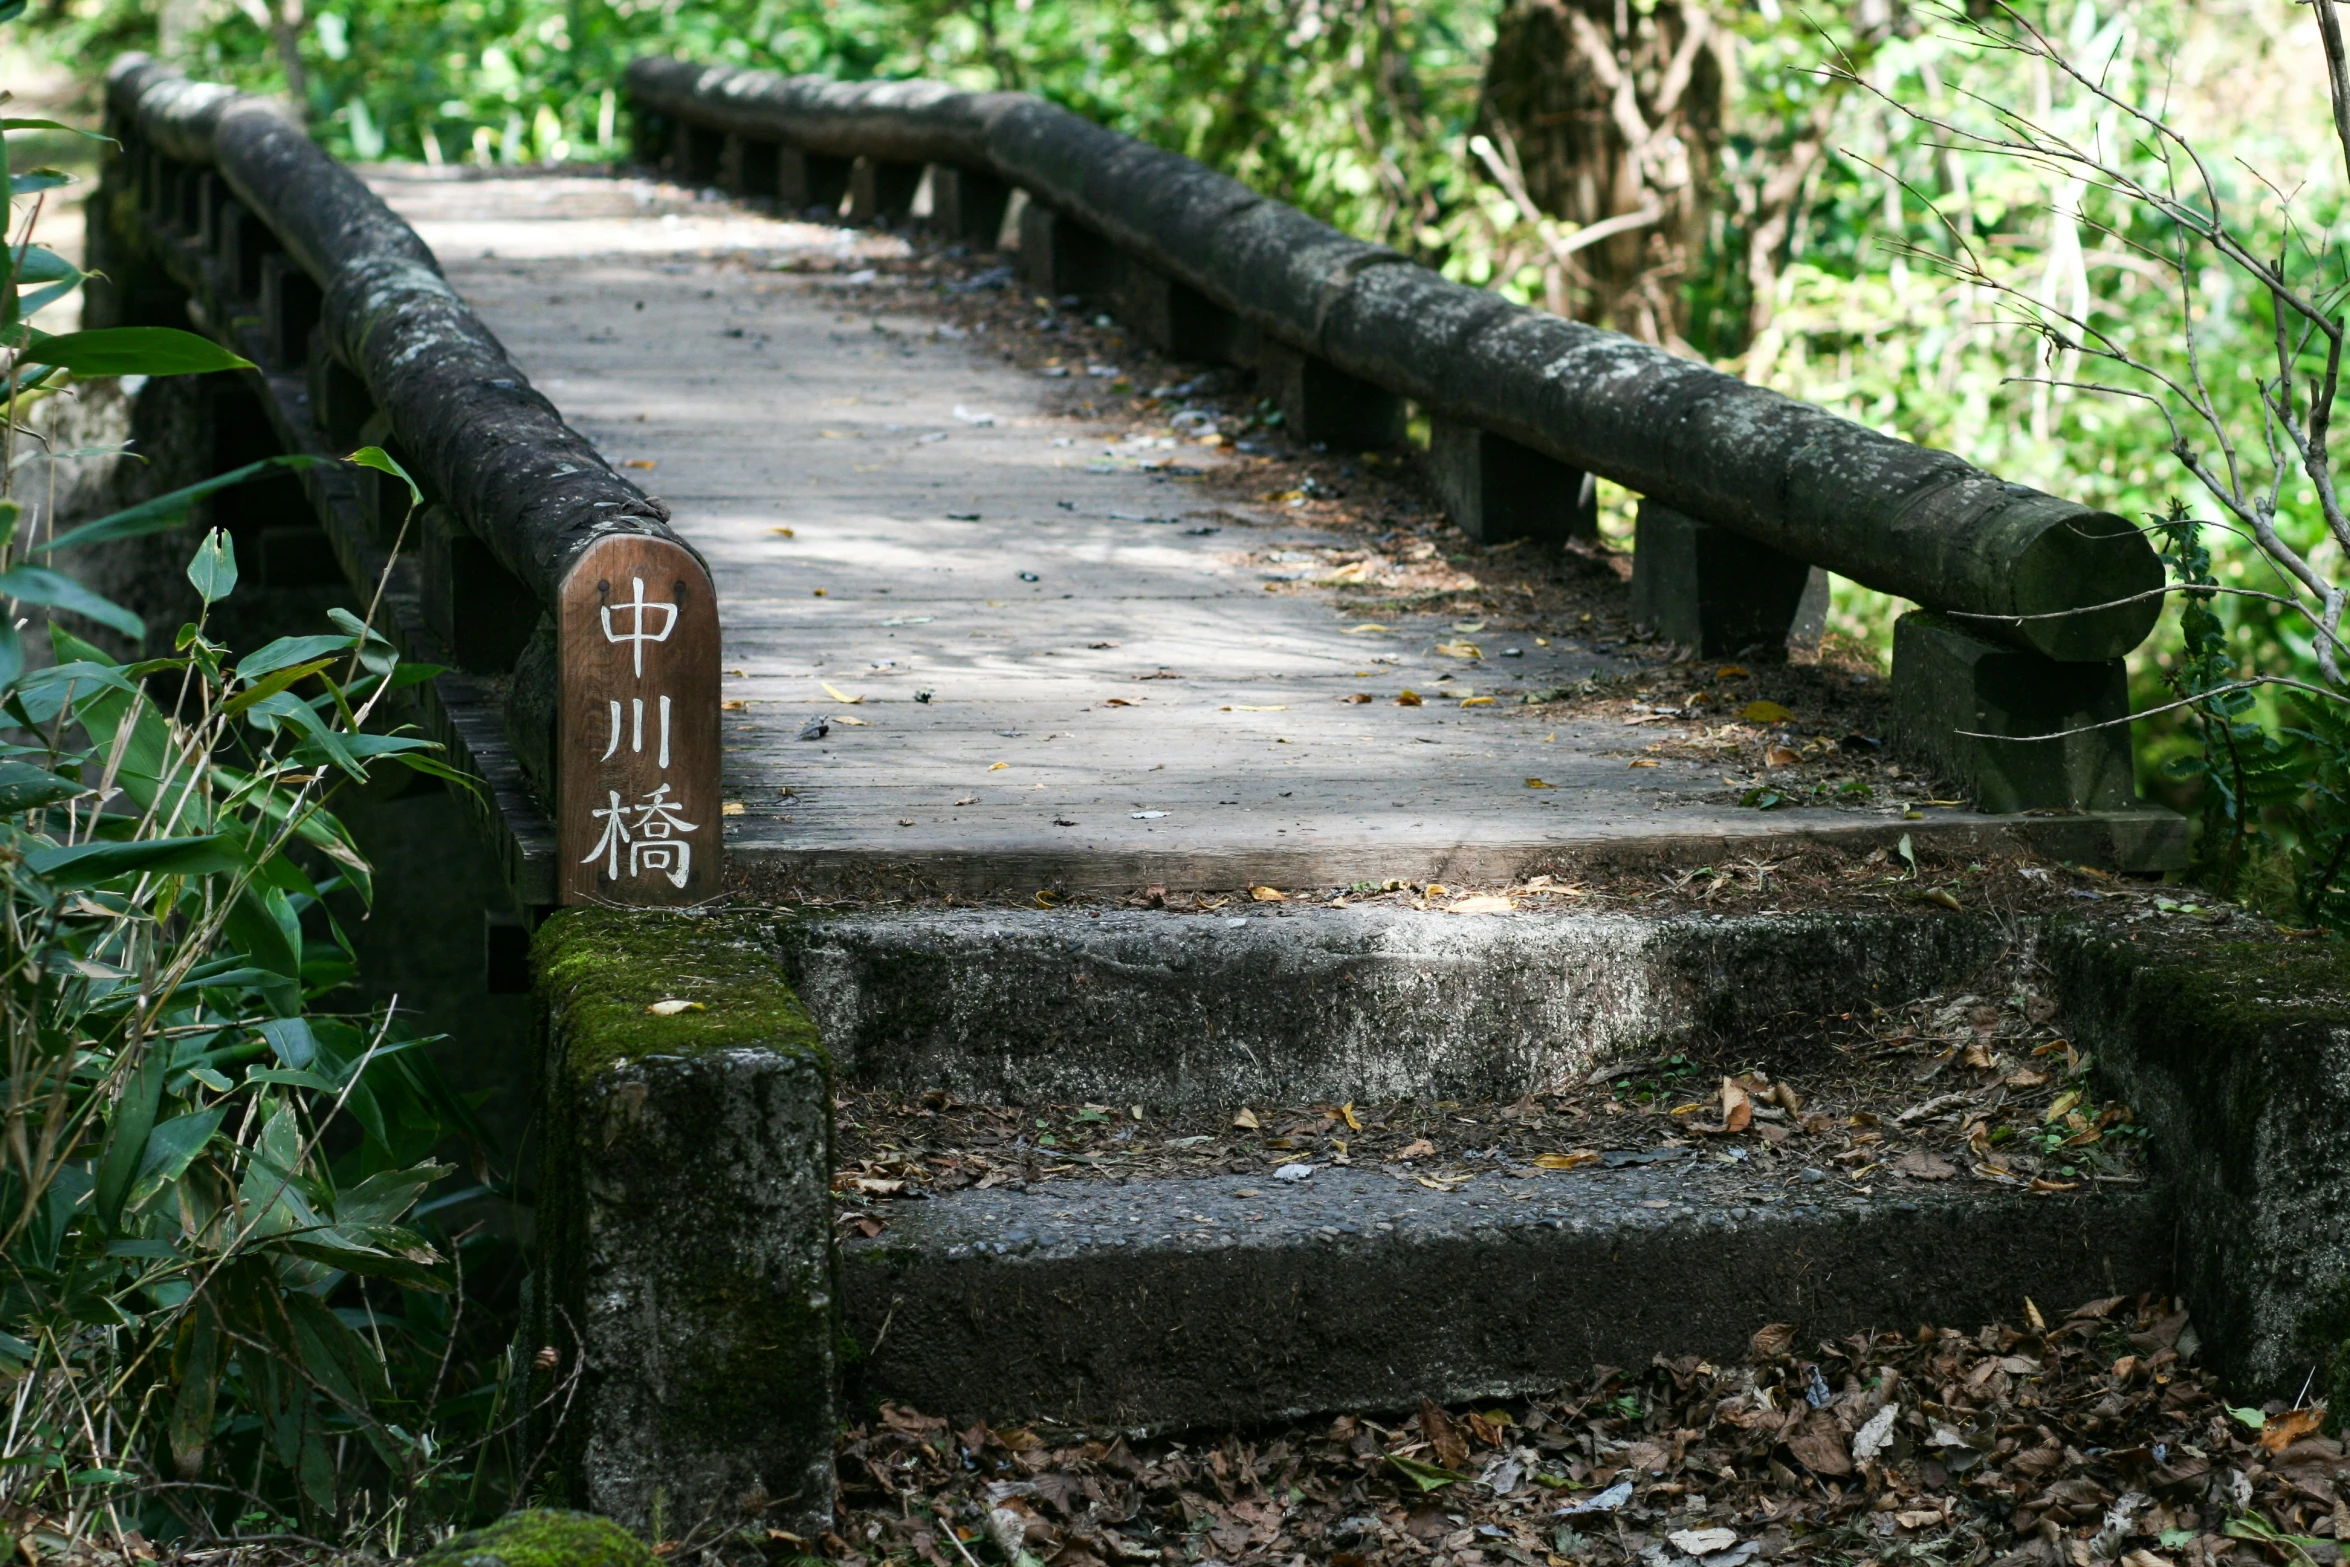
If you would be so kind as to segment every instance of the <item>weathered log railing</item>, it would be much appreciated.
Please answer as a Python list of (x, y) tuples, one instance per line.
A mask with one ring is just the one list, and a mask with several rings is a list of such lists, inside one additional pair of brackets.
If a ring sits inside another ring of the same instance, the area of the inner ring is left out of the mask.
[(2121, 660), (2154, 626), (2163, 574), (2154, 550), (2127, 520), (1996, 478), (1948, 453), (1916, 446), (1619, 335), (1512, 304), (1340, 233), (1187, 158), (1125, 137), (1025, 93), (971, 93), (928, 81), (846, 84), (647, 57), (625, 73), (642, 155), (688, 179), (794, 207), (848, 208), (852, 219), (907, 219), (927, 170), (931, 229), (984, 247), (995, 243), (1014, 189), (1027, 193), (1018, 236), (1025, 280), (1044, 293), (1100, 297), (1147, 343), (1171, 357), (1252, 367), (1300, 440), (1361, 447), (1400, 437), (1407, 398), (1431, 416), (1433, 474), (1457, 523), (1481, 540), (1594, 532), (1588, 475), (1606, 477), (1643, 497), (1635, 553), (1634, 612), (1669, 638), (1712, 656), (1780, 642), (1822, 610), (1822, 568), (1923, 605), (1897, 633), (1894, 677), (1903, 742), (1971, 786), (1984, 809), (2123, 807), (2134, 802), (2126, 724), (2036, 744), (2024, 739), (2127, 716)]
[[(363, 443), (385, 446), (417, 480), (428, 504), (411, 522), (405, 487), (374, 471), (325, 466), (304, 476), (313, 505), (347, 577), (369, 588), (397, 551), (384, 629), (409, 657), (452, 667), (421, 690), (428, 720), (459, 761), (481, 770), (498, 798), (487, 802), (523, 902), (696, 903), (717, 893), (720, 856), (718, 622), (707, 568), (668, 526), (664, 509), (615, 472), (536, 390), (441, 275), (429, 249), (360, 179), (311, 142), (276, 106), (129, 56), (108, 72), (107, 121), (118, 144), (91, 212), (91, 264), (108, 275), (89, 300), (93, 325), (194, 323), (260, 367), (245, 374), (271, 429), (245, 434), (283, 450), (344, 455)], [(555, 822), (553, 837), (515, 828), (535, 816), (530, 792)]]

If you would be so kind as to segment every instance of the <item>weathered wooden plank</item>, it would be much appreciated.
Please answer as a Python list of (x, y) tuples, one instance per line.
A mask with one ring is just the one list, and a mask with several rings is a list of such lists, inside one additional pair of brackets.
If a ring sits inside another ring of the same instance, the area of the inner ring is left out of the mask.
[[(1874, 811), (1741, 812), (1717, 768), (1628, 765), (1672, 727), (1564, 717), (1512, 704), (1465, 708), (1445, 690), (1539, 690), (1630, 666), (1569, 636), (1481, 633), (1482, 662), (1436, 653), (1460, 635), (1433, 615), (1381, 616), (1377, 631), (1309, 582), (1335, 537), (1271, 508), (1138, 468), (1137, 455), (1212, 470), (1227, 458), (1193, 446), (1175, 454), (1053, 412), (1049, 384), (1004, 364), (984, 340), (940, 337), (910, 301), (850, 315), (823, 279), (767, 271), (766, 261), (896, 242), (733, 214), (755, 249), (704, 256), (713, 208), (649, 184), (635, 186), (636, 230), (616, 238), (610, 182), (514, 180), (580, 192), (574, 255), (561, 202), (534, 194), (503, 229), (494, 186), (452, 181), (428, 189), (434, 216), (417, 218), (458, 287), (571, 420), (614, 462), (634, 462), (712, 569), (725, 629), (719, 681), (729, 887), (743, 893), (948, 891), (985, 896), (1063, 888), (1334, 886), (1365, 880), (1495, 879), (1628, 857), (1767, 853), (1817, 834), (1866, 846), (1910, 831), (1998, 836), (2017, 824), (1903, 820)], [(445, 222), (474, 249), (441, 243)]]

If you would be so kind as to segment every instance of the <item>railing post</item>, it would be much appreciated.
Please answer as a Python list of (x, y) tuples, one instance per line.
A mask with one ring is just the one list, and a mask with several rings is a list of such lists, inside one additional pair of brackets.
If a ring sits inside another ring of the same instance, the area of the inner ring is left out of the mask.
[(930, 229), (940, 237), (990, 252), (997, 248), (1012, 188), (992, 175), (951, 165), (935, 164), (930, 167), (931, 194)]
[(697, 189), (714, 184), (718, 178), (725, 137), (720, 132), (680, 120), (674, 122), (672, 152), (672, 173), (679, 182)]
[(593, 543), (574, 563), (560, 587), (557, 621), (556, 788), (559, 893), (562, 902), (676, 906), (703, 903), (717, 894), (723, 833), (719, 730), (719, 624), (708, 574), (690, 552), (673, 541), (640, 534), (614, 534)]
[(1403, 438), (1405, 423), (1403, 400), (1392, 392), (1348, 374), (1319, 358), (1268, 337), (1262, 342), (1256, 365), (1259, 388), (1280, 405), (1289, 434), (1298, 441), (1358, 452), (1393, 445)]
[(849, 222), (858, 225), (874, 224), (895, 227), (909, 220), (923, 173), (923, 166), (861, 157), (856, 159), (851, 173)]
[(1143, 263), (1128, 259), (1118, 291), (1117, 316), (1154, 350), (1166, 358), (1184, 362), (1243, 363), (1255, 358), (1248, 345), (1252, 336), (1239, 319), (1187, 285), (1169, 278)]
[(1020, 269), (1023, 282), (1040, 294), (1055, 300), (1068, 296), (1101, 297), (1114, 293), (1122, 267), (1120, 255), (1112, 246), (1079, 223), (1031, 200), (1022, 211), (1020, 239)]
[(1592, 476), (1513, 441), (1478, 428), (1439, 418), (1431, 421), (1430, 473), (1449, 517), (1473, 540), (1489, 545), (1522, 538), (1557, 544), (1571, 538), (1596, 541), (1598, 537), (1596, 482)]
[(290, 370), (304, 366), (311, 334), (319, 321), (324, 299), (318, 285), (288, 255), (272, 251), (261, 258), (259, 299), (264, 345), (273, 370)]
[(219, 208), (214, 248), (224, 280), (234, 298), (257, 302), (261, 292), (261, 269), (263, 257), (276, 247), (265, 226), (239, 202), (226, 199)]
[(542, 611), (526, 586), (510, 574), (481, 540), (445, 505), (428, 506), (415, 521), (422, 582), (421, 606), (426, 622), (458, 668), (473, 674), (504, 674), (512, 669), (535, 630)]
[(1896, 622), (1893, 671), (1894, 741), (1899, 751), (1962, 787), (1980, 810), (1999, 814), (2036, 810), (2129, 810), (2137, 807), (2129, 724), (2130, 709), (2125, 661), (2063, 662), (1986, 641), (1944, 615), (1914, 610)]
[(851, 159), (814, 153), (786, 145), (777, 151), (777, 204), (780, 211), (795, 213), (819, 211), (828, 218), (836, 218), (849, 192), (852, 172)]
[(1643, 498), (1637, 521), (1631, 598), (1633, 620), (1704, 657), (1784, 658), (1787, 645), (1816, 643), (1821, 634), (1827, 605), (1826, 575), (1815, 566)]
[(775, 198), (779, 193), (778, 180), (779, 144), (730, 134), (725, 138), (720, 156), (719, 181), (722, 188), (739, 197), (750, 199)]

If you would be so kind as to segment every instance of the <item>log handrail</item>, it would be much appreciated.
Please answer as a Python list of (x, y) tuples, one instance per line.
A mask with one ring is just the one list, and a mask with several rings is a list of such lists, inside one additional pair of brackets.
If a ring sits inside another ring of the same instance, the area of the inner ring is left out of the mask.
[[(717, 893), (721, 835), (717, 609), (706, 563), (670, 528), (667, 510), (615, 471), (531, 384), (483, 322), (446, 281), (426, 243), (355, 174), (310, 140), (279, 105), (128, 55), (107, 72), (107, 114), (136, 186), (206, 172), (316, 289), (317, 342), (280, 347), (281, 361), (324, 354), (363, 385), (385, 444), (396, 449), (428, 497), (501, 566), (544, 618), (537, 644), (511, 673), (508, 729), (546, 729), (539, 782), (557, 834), (556, 894), (563, 903), (696, 904)], [(208, 293), (229, 304), (197, 322), (238, 349), (235, 315), (255, 307), (210, 210), (191, 225), (177, 208), (160, 218)]]
[(2002, 480), (1949, 453), (1916, 445), (1613, 332), (1515, 305), (1489, 292), (1450, 282), (1392, 249), (1355, 239), (1183, 156), (1110, 130), (1030, 94), (969, 92), (926, 80), (858, 84), (643, 57), (628, 66), (624, 87), (640, 114), (823, 155), (951, 166), (999, 178), (1277, 340), (1456, 422), (1491, 432), (1865, 585), (1965, 618), (1976, 633), (2065, 661), (2104, 661), (2137, 646), (2159, 618), (2159, 594), (2164, 575), (2154, 549), (2126, 519)]

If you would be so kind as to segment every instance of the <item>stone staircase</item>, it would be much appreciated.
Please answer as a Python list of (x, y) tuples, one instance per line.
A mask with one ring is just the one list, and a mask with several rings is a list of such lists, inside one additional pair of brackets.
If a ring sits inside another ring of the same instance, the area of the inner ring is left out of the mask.
[[(658, 1532), (752, 1518), (801, 1531), (826, 1517), (831, 1440), (844, 1411), (888, 1401), (959, 1421), (1167, 1430), (1528, 1392), (1660, 1354), (1731, 1354), (1768, 1321), (1819, 1335), (1981, 1323), (2097, 1297), (2195, 1286), (2221, 1364), (2257, 1382), (2293, 1364), (2295, 1322), (2231, 1297), (2253, 1231), (2240, 1218), (2284, 1189), (2338, 1196), (2278, 1147), (2219, 1176), (2188, 1114), (2195, 1074), (2224, 1059), (2253, 1138), (2282, 1112), (2268, 1079), (2287, 1020), (2336, 1065), (2350, 1052), (2338, 979), (2280, 978), (2303, 1012), (2212, 1021), (2202, 1063), (2144, 1045), (2217, 1006), (2179, 1000), (2178, 974), (2209, 972), (2206, 926), (2134, 890), (2099, 897), (2085, 919), (2057, 913), (1527, 913), (1481, 919), (1403, 908), (810, 908), (704, 917), (569, 911), (540, 935), (541, 985), (551, 1004), (548, 1342), (579, 1376), (565, 1440), (579, 1499)], [(2333, 1240), (2267, 1228), (2265, 1278), (2295, 1255), (2314, 1279), (2339, 1275)]]

